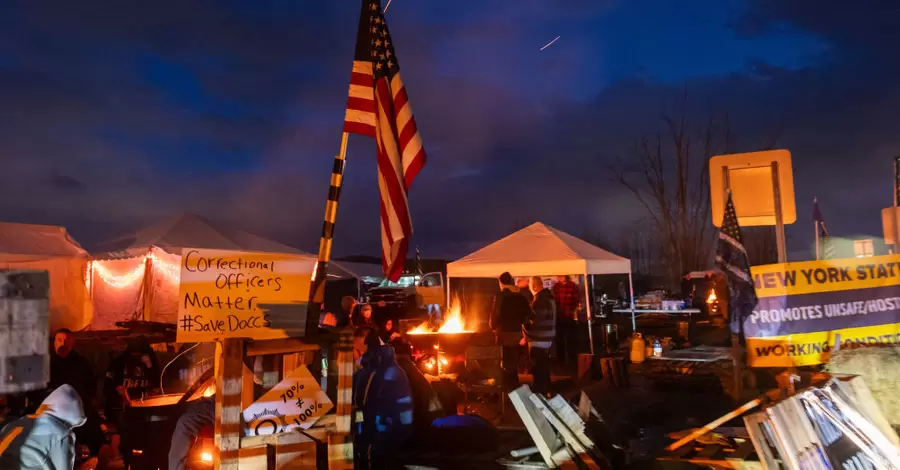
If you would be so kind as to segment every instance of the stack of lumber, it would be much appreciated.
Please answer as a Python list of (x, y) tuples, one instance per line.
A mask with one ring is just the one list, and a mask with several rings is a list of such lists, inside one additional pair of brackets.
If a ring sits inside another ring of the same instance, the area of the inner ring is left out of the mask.
[[(535, 447), (512, 452), (512, 457), (519, 459), (500, 461), (510, 468), (532, 468), (537, 465), (541, 468), (586, 468), (591, 470), (612, 469), (611, 463), (599, 450), (587, 433), (587, 421), (593, 417), (599, 418), (599, 414), (583, 393), (577, 410), (558, 394), (550, 400), (541, 395), (533, 393), (526, 384), (509, 393), (510, 399), (534, 442)], [(541, 461), (529, 461), (528, 457), (539, 453)]]
[(785, 399), (762, 411), (746, 416), (745, 423), (761, 461), (765, 463), (765, 468), (810, 469), (900, 469), (900, 440), (879, 409), (863, 379), (859, 377), (835, 377), (820, 387), (809, 388)]
[[(900, 469), (900, 440), (878, 407), (866, 383), (859, 376), (833, 376), (822, 384), (806, 389), (777, 401), (778, 389), (751, 401), (701, 428), (691, 432), (666, 448), (670, 454), (660, 460), (685, 461), (713, 468), (748, 468), (806, 470)], [(743, 414), (746, 432), (755, 452), (749, 452), (747, 439), (726, 439), (721, 442), (709, 442), (704, 446), (701, 438), (711, 433), (719, 426)]]

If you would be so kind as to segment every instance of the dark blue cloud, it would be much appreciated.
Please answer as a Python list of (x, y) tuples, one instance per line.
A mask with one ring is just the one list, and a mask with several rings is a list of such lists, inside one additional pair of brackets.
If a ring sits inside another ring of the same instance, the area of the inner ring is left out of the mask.
[[(542, 220), (573, 232), (620, 233), (644, 216), (631, 198), (609, 179), (608, 165), (629, 158), (633, 139), (660, 131), (662, 115), (676, 113), (686, 91), (691, 122), (729, 115), (738, 152), (754, 150), (774, 134), (794, 153), (798, 208), (803, 217), (790, 229), (791, 243), (802, 247), (810, 235), (807, 204), (817, 194), (833, 231), (878, 232), (878, 209), (890, 200), (890, 180), (884, 177), (887, 160), (898, 148), (893, 115), (900, 101), (900, 65), (888, 45), (897, 43), (897, 7), (873, 1), (840, 8), (822, 7), (820, 2), (703, 1), (677, 5), (661, 0), (622, 1), (418, 2), (394, 0), (387, 15), (412, 103), (431, 160), (410, 195), (418, 242), (426, 255), (458, 256), (513, 229), (519, 222)], [(0, 218), (69, 225), (76, 236), (92, 239), (187, 210), (222, 219), (310, 250), (316, 246), (332, 158), (339, 142), (358, 8), (356, 2), (166, 2), (139, 4), (16, 1), (0, 4), (0, 149), (9, 183), (0, 187)], [(335, 250), (339, 253), (378, 252), (374, 145), (364, 137), (352, 136)], [(537, 50), (557, 35), (562, 38), (543, 53)]]

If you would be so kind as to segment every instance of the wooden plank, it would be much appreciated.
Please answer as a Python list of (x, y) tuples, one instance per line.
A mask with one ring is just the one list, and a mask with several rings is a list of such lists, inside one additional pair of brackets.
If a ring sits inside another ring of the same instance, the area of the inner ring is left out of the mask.
[(242, 361), (241, 390), (241, 410), (245, 409), (255, 401), (254, 392), (254, 373)]
[[(595, 462), (593, 454), (594, 444), (581, 433), (577, 433), (567, 425), (563, 419), (543, 396), (535, 394), (531, 394), (530, 399), (550, 423), (560, 434), (568, 445), (572, 447), (577, 453), (578, 457), (588, 469), (600, 469), (599, 465)], [(578, 415), (573, 410), (572, 414)]]
[(705, 434), (736, 417), (756, 407), (762, 403), (763, 399), (761, 396), (735, 409), (723, 416), (711, 422), (705, 426), (695, 431), (674, 443), (669, 445), (666, 450), (670, 452), (688, 443)]
[(278, 468), (303, 469), (315, 470), (316, 466), (317, 449), (315, 441), (305, 434), (296, 432), (245, 438), (241, 439), (240, 464), (240, 470), (265, 470)]
[(241, 411), (243, 372), (244, 368), (243, 359), (244, 340), (229, 338), (217, 342), (216, 351), (215, 373), (216, 381), (216, 405), (215, 438), (217, 450), (214, 463), (215, 468), (221, 470), (237, 470), (239, 465), (239, 458), (241, 431)]
[(307, 343), (299, 339), (293, 338), (287, 338), (285, 339), (261, 340), (252, 341), (248, 344), (246, 354), (248, 357), (264, 355), (295, 353), (309, 351), (316, 351), (320, 349), (320, 345)]
[[(328, 435), (335, 430), (335, 414), (330, 414), (322, 417), (315, 426), (305, 431), (298, 431), (296, 432), (315, 440), (323, 442), (327, 441)], [(251, 448), (277, 444), (279, 438), (283, 434), (271, 434), (259, 436), (245, 436), (241, 438), (241, 447)]]
[(530, 398), (533, 394), (527, 385), (523, 385), (509, 393), (510, 400), (524, 424), (529, 434), (539, 450), (544, 462), (549, 468), (553, 468), (560, 464), (562, 460), (554, 458), (554, 453), (564, 447), (547, 419), (532, 402)]
[[(710, 433), (715, 434), (719, 434), (726, 437), (743, 439), (747, 439), (750, 437), (746, 427), (718, 427), (711, 430)], [(686, 430), (672, 432), (666, 435), (669, 439), (681, 439), (700, 428), (694, 428)]]
[(350, 433), (352, 409), (352, 377), (354, 370), (353, 341), (353, 330), (348, 328), (340, 331), (338, 339), (335, 344), (336, 361), (338, 375), (337, 386), (337, 393), (335, 409), (336, 413), (335, 430), (328, 436), (329, 470), (349, 470), (354, 468), (354, 458), (353, 441)]

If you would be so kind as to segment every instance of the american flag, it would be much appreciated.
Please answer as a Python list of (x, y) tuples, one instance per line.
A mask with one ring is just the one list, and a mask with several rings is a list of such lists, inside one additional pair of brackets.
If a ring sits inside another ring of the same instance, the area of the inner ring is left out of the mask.
[(725, 273), (728, 282), (730, 298), (728, 303), (731, 328), (732, 333), (741, 334), (743, 331), (742, 324), (744, 319), (748, 317), (757, 304), (757, 298), (753, 281), (751, 276), (748, 256), (743, 244), (742, 233), (738, 223), (735, 210), (730, 193), (729, 193), (724, 216), (719, 235), (716, 256), (716, 266)]
[(409, 187), (426, 162), (426, 156), (401, 77), (397, 60), (379, 0), (363, 0), (344, 128), (345, 132), (375, 137), (376, 141), (381, 227), (383, 271), (388, 279), (396, 281), (402, 273), (406, 259), (409, 238), (413, 233), (407, 195)]
[[(816, 224), (816, 228), (820, 238), (820, 242), (822, 246), (822, 259), (829, 259), (834, 257), (834, 247), (830, 239), (830, 234), (826, 227), (825, 222), (818, 204), (817, 198), (814, 198), (813, 213), (813, 218)], [(821, 253), (817, 253), (817, 260), (820, 254)]]

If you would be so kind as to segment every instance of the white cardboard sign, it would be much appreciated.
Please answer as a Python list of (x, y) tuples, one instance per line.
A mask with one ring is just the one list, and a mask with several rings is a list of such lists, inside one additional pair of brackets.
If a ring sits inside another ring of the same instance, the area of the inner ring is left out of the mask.
[(333, 404), (305, 366), (301, 366), (242, 412), (246, 426), (243, 433), (247, 436), (255, 436), (289, 432), (298, 428), (305, 430), (314, 425), (318, 419), (332, 409)]

